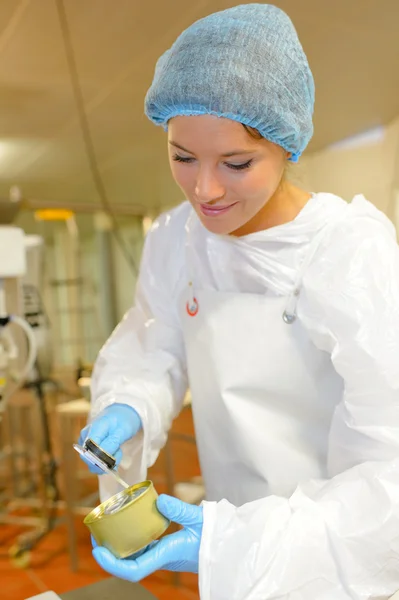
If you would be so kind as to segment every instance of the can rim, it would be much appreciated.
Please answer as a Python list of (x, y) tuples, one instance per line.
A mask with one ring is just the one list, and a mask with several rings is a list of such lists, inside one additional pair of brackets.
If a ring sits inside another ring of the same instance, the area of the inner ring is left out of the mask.
[[(150, 490), (155, 488), (151, 480), (147, 480), (136, 484), (112, 496), (100, 504), (86, 515), (83, 522), (86, 526), (97, 521), (104, 520), (122, 512), (147, 494)], [(137, 490), (142, 488), (146, 488), (145, 492), (134, 498), (115, 513), (106, 513), (105, 510), (111, 503), (114, 503), (122, 497), (132, 494)]]

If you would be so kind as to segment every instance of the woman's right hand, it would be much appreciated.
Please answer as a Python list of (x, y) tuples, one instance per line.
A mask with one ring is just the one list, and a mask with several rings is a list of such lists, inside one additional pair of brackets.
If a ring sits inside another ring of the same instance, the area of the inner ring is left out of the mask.
[[(122, 452), (121, 448), (122, 444), (136, 435), (140, 430), (142, 426), (141, 418), (133, 408), (125, 404), (120, 404), (116, 403), (111, 405), (106, 408), (88, 425), (81, 431), (79, 439), (79, 445), (83, 446), (86, 439), (90, 438), (106, 452), (115, 457), (117, 467), (122, 459)], [(91, 473), (102, 474), (102, 470), (85, 461), (88, 465)]]

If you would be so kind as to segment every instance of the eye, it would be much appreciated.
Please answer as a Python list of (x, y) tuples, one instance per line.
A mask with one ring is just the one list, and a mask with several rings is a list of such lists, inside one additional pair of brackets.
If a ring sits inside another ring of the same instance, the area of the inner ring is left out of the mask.
[(194, 158), (188, 157), (184, 157), (180, 155), (176, 154), (175, 153), (172, 157), (172, 160), (177, 162), (186, 163), (192, 163), (194, 160)]
[(253, 161), (253, 159), (250, 159), (250, 160), (244, 163), (240, 164), (224, 163), (230, 169), (238, 171), (248, 169), (252, 165)]

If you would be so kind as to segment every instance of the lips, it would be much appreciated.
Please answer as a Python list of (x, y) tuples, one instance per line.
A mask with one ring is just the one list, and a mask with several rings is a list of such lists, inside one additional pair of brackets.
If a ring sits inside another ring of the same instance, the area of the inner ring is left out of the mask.
[(205, 204), (199, 204), (200, 209), (202, 213), (206, 216), (215, 217), (222, 215), (223, 215), (228, 212), (231, 208), (235, 206), (237, 203), (233, 203), (233, 204), (222, 206), (213, 206)]

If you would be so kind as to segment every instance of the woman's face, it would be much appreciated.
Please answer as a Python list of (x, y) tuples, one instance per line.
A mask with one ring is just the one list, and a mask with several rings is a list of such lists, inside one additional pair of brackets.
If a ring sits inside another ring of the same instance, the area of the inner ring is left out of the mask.
[(280, 147), (262, 138), (258, 139), (252, 137), (241, 124), (231, 120), (208, 115), (199, 116), (179, 116), (170, 120), (168, 128), (169, 156), (173, 177), (191, 203), (204, 226), (212, 233), (242, 235), (258, 230), (257, 224), (262, 218), (262, 211), (277, 190), (282, 179), (288, 154)]

